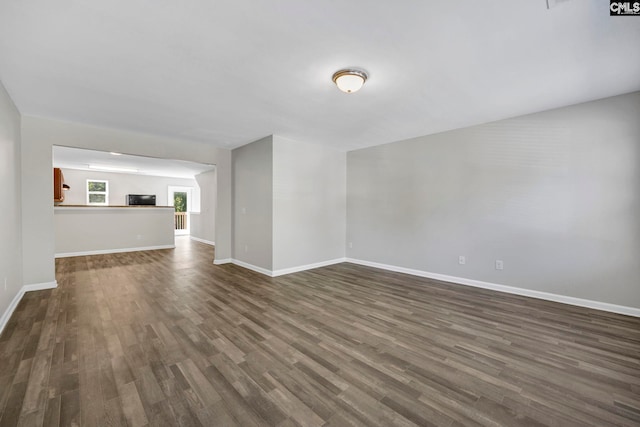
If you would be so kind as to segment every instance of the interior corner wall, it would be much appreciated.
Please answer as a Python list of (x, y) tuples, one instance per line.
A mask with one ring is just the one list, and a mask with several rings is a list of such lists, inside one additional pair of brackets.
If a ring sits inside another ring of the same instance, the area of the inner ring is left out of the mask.
[(22, 271), (20, 267), (22, 263), (21, 212), (21, 134), (20, 130), (21, 122), (20, 114), (0, 81), (0, 183), (0, 200), (2, 200), (2, 209), (0, 209), (0, 224), (2, 224), (2, 237), (0, 241), (0, 331), (8, 319), (10, 308), (20, 293), (23, 284)]
[(272, 270), (273, 257), (272, 250), (272, 241), (273, 205), (272, 201), (273, 187), (273, 137), (270, 136), (232, 150), (233, 187), (233, 259), (268, 271)]
[[(377, 263), (630, 307), (640, 308), (640, 219), (640, 91), (596, 101), (482, 125), (349, 152), (347, 156), (347, 241), (354, 245), (347, 250), (347, 257)], [(495, 270), (495, 260), (504, 261), (504, 270)], [(467, 257), (465, 265), (457, 263), (460, 255)]]
[(273, 271), (315, 264), (345, 258), (346, 211), (346, 153), (330, 148), (318, 145), (293, 141), (273, 136)]
[(192, 221), (191, 228), (191, 236), (208, 242), (215, 242), (215, 217), (217, 194), (217, 170), (196, 174), (195, 179), (200, 189), (200, 211), (191, 214)]
[(209, 163), (215, 164), (218, 172), (217, 211), (215, 216), (216, 226), (216, 259), (231, 258), (231, 150), (215, 148), (208, 144), (160, 137), (151, 135), (42, 118), (22, 116), (22, 191), (25, 196), (22, 201), (23, 265), (23, 282), (28, 285), (55, 281), (55, 246), (52, 191), (53, 187), (52, 164), (52, 146), (56, 145), (107, 151), (115, 151), (129, 154)]

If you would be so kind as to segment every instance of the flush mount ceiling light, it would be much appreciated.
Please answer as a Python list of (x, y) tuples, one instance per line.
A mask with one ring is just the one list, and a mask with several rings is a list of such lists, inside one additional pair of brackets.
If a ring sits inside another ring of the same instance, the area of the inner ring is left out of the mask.
[(358, 91), (363, 85), (368, 78), (367, 74), (363, 71), (354, 69), (344, 69), (338, 71), (333, 75), (332, 80), (337, 86), (340, 90), (346, 93), (352, 93)]

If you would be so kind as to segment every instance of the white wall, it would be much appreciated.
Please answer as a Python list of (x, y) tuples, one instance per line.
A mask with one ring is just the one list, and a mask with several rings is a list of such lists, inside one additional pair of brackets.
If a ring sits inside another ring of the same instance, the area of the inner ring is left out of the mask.
[(273, 271), (329, 261), (345, 257), (346, 209), (346, 153), (322, 146), (294, 141), (274, 136), (273, 141)]
[(346, 205), (346, 153), (320, 146), (288, 140), (277, 136), (270, 136), (233, 150), (234, 238), (234, 260), (250, 265), (267, 274), (282, 274), (291, 269), (343, 259), (345, 255)]
[(196, 213), (191, 213), (191, 228), (190, 232), (192, 237), (211, 243), (215, 243), (215, 218), (217, 194), (217, 172), (214, 170), (194, 176), (200, 189), (200, 211)]
[[(59, 205), (86, 205), (86, 179), (109, 180), (109, 205), (116, 205), (121, 206), (126, 204), (126, 194), (156, 194), (156, 206), (173, 206), (172, 201), (168, 201), (168, 186), (181, 186), (194, 188), (194, 199), (199, 196), (199, 188), (195, 179), (184, 179), (109, 172), (80, 170), (64, 168), (62, 170), (66, 184), (70, 186), (69, 190), (64, 190), (65, 200)], [(199, 202), (191, 204), (198, 206)]]
[(216, 258), (231, 258), (231, 150), (216, 148), (207, 144), (161, 137), (119, 130), (103, 128), (55, 120), (24, 116), (22, 120), (22, 180), (24, 197), (22, 205), (23, 229), (23, 279), (25, 283), (30, 284), (54, 281), (55, 277), (54, 255), (55, 247), (52, 192), (53, 184), (52, 171), (52, 145), (58, 145), (107, 151), (115, 151), (129, 154), (209, 163), (217, 165), (218, 179), (216, 226)]
[[(351, 258), (630, 307), (640, 307), (640, 108), (640, 92), (497, 122), (355, 151), (348, 153), (347, 241), (354, 243), (346, 255)], [(495, 270), (495, 259), (504, 260), (504, 271)], [(466, 255), (467, 265), (458, 265), (458, 255)]]
[(0, 198), (1, 202), (0, 215), (0, 225), (2, 229), (0, 240), (0, 332), (8, 318), (10, 305), (18, 296), (23, 284), (21, 267), (22, 261), (21, 212), (21, 159), (20, 144), (21, 136), (20, 129), (21, 119), (19, 113), (1, 82), (0, 83), (0, 183)]
[(272, 270), (272, 243), (273, 205), (272, 201), (273, 187), (273, 138), (270, 136), (233, 150), (232, 154), (233, 174), (233, 204), (234, 208), (233, 241), (233, 259), (267, 270)]
[(174, 232), (174, 209), (165, 207), (68, 207), (61, 206), (54, 209), (55, 236), (55, 250), (56, 256), (72, 256), (102, 253), (122, 252), (128, 250), (154, 249), (175, 247)]
[[(640, 273), (640, 199), (640, 92), (479, 126), (351, 152), (347, 156), (347, 242), (353, 242), (353, 248), (347, 248), (347, 257), (621, 305), (640, 308), (640, 294), (636, 283)], [(274, 168), (273, 137), (265, 138), (262, 143), (234, 150), (234, 220), (232, 253), (231, 152), (202, 144), (33, 117), (21, 118), (3, 90), (0, 94), (0, 133), (3, 161), (12, 163), (2, 171), (4, 179), (22, 186), (22, 284), (50, 283), (54, 281), (54, 221), (52, 197), (52, 144), (217, 164), (216, 259), (234, 258), (271, 270), (274, 266), (273, 229), (281, 231), (284, 222), (280, 208), (291, 201), (276, 199), (277, 216), (274, 220)], [(15, 267), (20, 260), (19, 249), (20, 220), (17, 206), (2, 218), (14, 227), (0, 247), (8, 277), (21, 282)], [(3, 199), (20, 203), (20, 191), (4, 185)], [(494, 259), (504, 259), (505, 270), (494, 270)], [(467, 265), (457, 265), (458, 255), (467, 256)], [(276, 250), (292, 250), (293, 246), (280, 246), (276, 236)], [(282, 266), (307, 261), (288, 259)], [(0, 290), (0, 304), (5, 304), (6, 296)], [(292, 215), (294, 224), (300, 217)]]

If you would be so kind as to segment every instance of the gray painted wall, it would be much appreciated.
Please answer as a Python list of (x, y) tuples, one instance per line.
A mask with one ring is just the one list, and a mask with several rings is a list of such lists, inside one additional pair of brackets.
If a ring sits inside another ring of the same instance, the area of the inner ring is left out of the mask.
[(52, 167), (52, 145), (58, 145), (107, 151), (115, 151), (130, 154), (209, 163), (217, 165), (218, 179), (216, 226), (216, 258), (230, 258), (231, 252), (231, 150), (216, 148), (206, 144), (160, 137), (132, 132), (98, 127), (35, 117), (22, 116), (22, 188), (24, 196), (22, 200), (23, 251), (27, 256), (23, 256), (23, 280), (25, 284), (49, 283), (55, 280), (54, 255), (54, 229), (52, 191), (53, 186)]
[(210, 242), (215, 242), (215, 218), (217, 194), (217, 171), (214, 170), (194, 176), (200, 189), (200, 212), (191, 214), (192, 223), (191, 226), (191, 236)]
[(56, 256), (73, 256), (79, 253), (159, 247), (174, 247), (174, 210), (166, 207), (149, 207), (131, 208), (109, 207), (54, 207), (55, 241)]
[(272, 243), (273, 205), (272, 201), (273, 185), (273, 138), (270, 136), (236, 149), (232, 150), (233, 186), (233, 210), (234, 214), (233, 233), (233, 258), (271, 271), (273, 262)]
[(346, 207), (346, 153), (322, 146), (294, 141), (274, 136), (273, 141), (273, 270), (278, 270), (312, 264), (345, 257)]
[[(632, 307), (640, 306), (640, 92), (492, 123), (350, 152), (347, 157), (347, 242), (353, 242), (353, 248), (347, 250), (347, 257), (431, 272)], [(504, 260), (504, 271), (495, 270), (495, 259)], [(458, 265), (458, 255), (466, 255), (467, 265)]]
[(192, 209), (200, 206), (200, 200), (198, 185), (196, 180), (120, 173), (97, 171), (91, 171), (62, 168), (66, 184), (70, 186), (70, 190), (65, 190), (65, 201), (59, 205), (86, 205), (86, 179), (106, 180), (109, 182), (109, 205), (116, 205), (121, 206), (126, 204), (126, 194), (155, 194), (157, 206), (171, 206), (173, 202), (168, 200), (168, 186), (177, 186), (192, 187), (194, 195), (191, 204)]
[(0, 82), (0, 183), (0, 198), (2, 202), (0, 212), (0, 221), (2, 232), (0, 239), (0, 328), (2, 324), (2, 318), (12, 301), (18, 294), (23, 284), (21, 267), (22, 261), (21, 212), (21, 169), (20, 132), (21, 120), (20, 115), (3, 85)]

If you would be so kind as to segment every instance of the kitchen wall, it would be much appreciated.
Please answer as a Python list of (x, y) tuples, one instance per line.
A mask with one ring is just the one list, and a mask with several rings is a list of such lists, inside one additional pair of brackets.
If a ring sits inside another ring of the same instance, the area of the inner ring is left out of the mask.
[(106, 151), (114, 151), (137, 155), (208, 163), (216, 165), (218, 176), (217, 182), (216, 245), (216, 258), (231, 258), (231, 151), (206, 144), (151, 135), (28, 116), (22, 116), (22, 193), (29, 196), (22, 199), (23, 237), (23, 250), (26, 255), (23, 259), (23, 280), (27, 285), (55, 281), (53, 202), (51, 196), (53, 186), (52, 167), (52, 145), (58, 145)]
[(200, 189), (195, 179), (187, 179), (151, 176), (134, 174), (79, 170), (75, 169), (63, 168), (62, 170), (66, 184), (70, 186), (69, 190), (64, 190), (65, 200), (59, 205), (86, 205), (86, 179), (109, 180), (109, 205), (126, 205), (126, 194), (156, 194), (156, 206), (173, 206), (173, 201), (168, 201), (168, 186), (181, 186), (194, 188), (191, 207), (200, 208)]
[[(547, 293), (623, 306), (640, 308), (640, 131), (640, 92), (629, 94), (487, 124), (349, 152), (347, 158), (347, 241), (354, 245), (346, 251), (349, 258)], [(495, 260), (503, 260), (504, 270), (496, 270)], [(466, 265), (459, 264), (459, 256), (466, 256)]]
[(20, 147), (21, 135), (21, 118), (17, 109), (0, 81), (0, 183), (0, 200), (2, 200), (2, 207), (0, 211), (0, 225), (2, 229), (2, 236), (0, 240), (0, 333), (4, 327), (19, 300), (23, 283), (21, 265), (22, 265), (21, 206), (21, 151)]
[(130, 209), (107, 207), (98, 207), (92, 208), (68, 206), (55, 206), (54, 211), (55, 237), (55, 251), (56, 257), (80, 256), (106, 253), (125, 252), (143, 250), (175, 248), (174, 228), (174, 210), (166, 207), (150, 207)]

